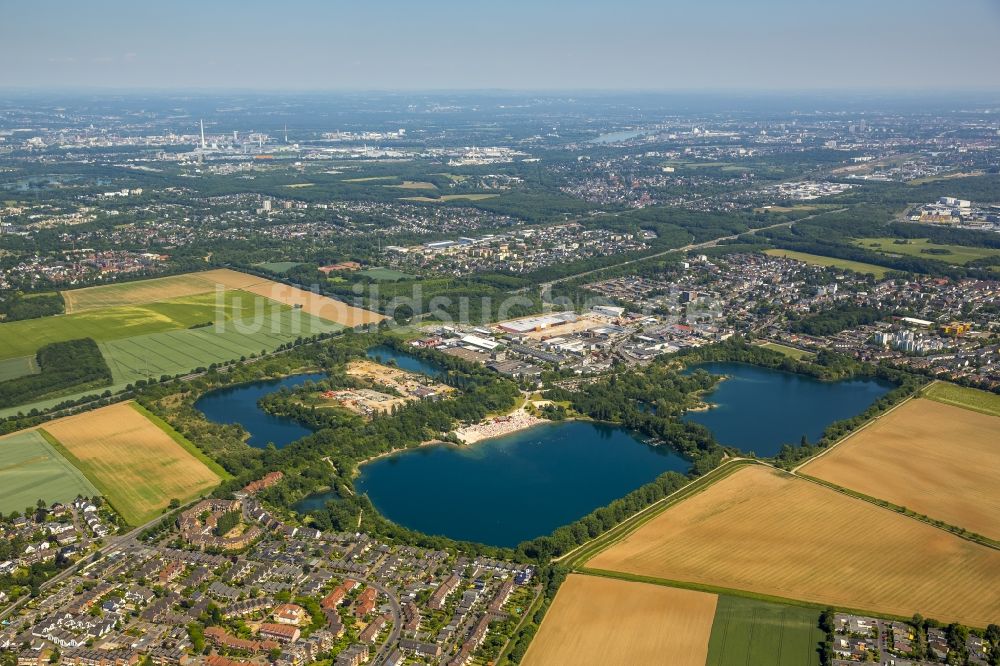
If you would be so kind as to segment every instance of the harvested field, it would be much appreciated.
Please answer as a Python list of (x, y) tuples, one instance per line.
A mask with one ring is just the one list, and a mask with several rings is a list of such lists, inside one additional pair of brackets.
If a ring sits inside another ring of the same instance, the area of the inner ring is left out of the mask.
[(243, 290), (299, 309), (308, 314), (349, 327), (378, 322), (384, 319), (383, 315), (349, 305), (343, 302), (277, 282), (228, 270), (211, 271), (219, 282), (228, 288)]
[(1000, 418), (925, 399), (916, 399), (908, 402), (884, 416), (801, 469), (803, 473), (897, 505), (1000, 541)]
[(121, 403), (46, 423), (42, 432), (50, 436), (49, 442), (87, 476), (130, 525), (140, 525), (154, 518), (175, 498), (183, 503), (205, 493), (219, 483), (220, 477), (188, 449), (197, 450), (177, 433), (148, 419), (131, 403)]
[(944, 621), (983, 627), (1000, 617), (1000, 587), (983, 582), (1000, 580), (1000, 552), (825, 487), (761, 466), (751, 466), (740, 470), (665, 511), (586, 563), (588, 567), (798, 600), (907, 617), (916, 612)]
[(209, 275), (215, 271), (209, 271), (158, 278), (75, 289), (61, 292), (64, 298), (66, 314), (88, 310), (128, 305), (135, 305), (206, 293), (214, 291), (215, 283)]
[(672, 666), (704, 666), (716, 608), (716, 595), (643, 583), (630, 582), (577, 574), (569, 576), (560, 588), (522, 663), (528, 666), (562, 664), (606, 666), (668, 663)]
[(92, 497), (100, 494), (81, 472), (47, 443), (37, 431), (24, 431), (0, 438), (0, 512), (5, 514), (15, 511), (24, 511), (25, 507), (34, 506), (37, 500), (42, 499), (48, 503), (59, 502), (70, 502), (79, 495)]

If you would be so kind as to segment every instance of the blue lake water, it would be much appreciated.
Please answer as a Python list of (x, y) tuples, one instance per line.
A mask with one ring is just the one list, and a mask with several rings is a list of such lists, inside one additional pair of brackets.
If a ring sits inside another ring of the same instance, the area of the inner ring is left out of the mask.
[(383, 345), (378, 345), (367, 350), (367, 356), (371, 359), (381, 363), (386, 363), (391, 360), (400, 369), (423, 374), (433, 377), (437, 377), (443, 374), (442, 369), (414, 356)]
[(242, 384), (209, 392), (199, 399), (194, 406), (210, 421), (223, 424), (241, 424), (250, 434), (248, 445), (262, 449), (272, 441), (279, 449), (313, 432), (294, 420), (269, 414), (258, 407), (257, 402), (261, 397), (277, 391), (283, 387), (296, 387), (308, 381), (318, 381), (326, 378), (324, 373), (306, 373), (273, 380), (268, 380)]
[[(667, 448), (649, 446), (625, 429), (608, 425), (581, 421), (548, 424), (469, 446), (435, 445), (405, 451), (364, 465), (354, 487), (368, 496), (381, 513), (398, 524), (427, 533), (501, 546), (514, 546), (522, 541), (550, 533), (650, 481), (666, 471), (686, 472), (691, 464)], [(309, 498), (299, 505), (300, 511), (321, 506), (327, 499), (322, 495)]]
[(721, 444), (763, 456), (775, 456), (784, 444), (797, 445), (804, 434), (811, 443), (818, 441), (826, 427), (837, 420), (853, 417), (865, 411), (873, 402), (893, 388), (893, 384), (873, 379), (858, 379), (830, 382), (817, 380), (807, 376), (739, 363), (712, 363), (695, 365), (688, 372), (700, 369), (729, 377), (712, 392), (705, 395), (705, 401), (717, 406), (707, 411), (689, 412), (684, 419), (702, 424), (709, 428)]

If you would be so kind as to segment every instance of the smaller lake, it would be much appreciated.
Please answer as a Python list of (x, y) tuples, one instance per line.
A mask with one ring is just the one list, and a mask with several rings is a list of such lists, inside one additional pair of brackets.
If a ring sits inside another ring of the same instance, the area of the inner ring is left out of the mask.
[(367, 350), (366, 354), (371, 359), (384, 364), (393, 361), (398, 368), (412, 372), (421, 373), (433, 377), (441, 377), (444, 373), (441, 368), (409, 354), (384, 345), (377, 345)]
[(895, 387), (890, 383), (874, 379), (857, 379), (829, 382), (802, 375), (741, 363), (713, 362), (694, 366), (685, 372), (703, 370), (728, 377), (712, 392), (705, 395), (703, 400), (717, 406), (706, 411), (688, 413), (684, 418), (708, 427), (720, 443), (762, 456), (775, 456), (784, 444), (798, 445), (804, 434), (811, 444), (817, 442), (826, 428), (833, 422), (860, 414), (879, 398)]
[(269, 414), (256, 405), (259, 399), (284, 387), (290, 388), (301, 385), (308, 381), (320, 381), (327, 377), (322, 373), (306, 373), (275, 379), (242, 384), (209, 392), (200, 398), (194, 405), (210, 421), (222, 424), (239, 424), (250, 433), (248, 445), (258, 448), (264, 448), (272, 441), (279, 449), (314, 432), (294, 420)]
[[(630, 492), (667, 471), (686, 473), (691, 464), (668, 448), (650, 446), (623, 428), (590, 422), (574, 421), (539, 425), (531, 429), (468, 446), (431, 445), (385, 457), (363, 466), (355, 485), (358, 492), (366, 493), (381, 513), (401, 525), (429, 534), (507, 547), (549, 533)], [(322, 506), (328, 497), (319, 494), (303, 501), (297, 508), (305, 510)]]

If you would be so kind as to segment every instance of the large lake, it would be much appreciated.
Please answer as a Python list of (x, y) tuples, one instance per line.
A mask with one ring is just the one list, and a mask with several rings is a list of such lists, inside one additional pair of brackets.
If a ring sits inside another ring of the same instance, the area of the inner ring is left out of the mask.
[(712, 392), (705, 395), (704, 400), (716, 406), (708, 411), (690, 412), (684, 418), (708, 427), (720, 443), (762, 456), (775, 456), (784, 444), (798, 444), (804, 434), (812, 444), (819, 440), (825, 428), (835, 421), (855, 416), (866, 410), (873, 402), (893, 388), (893, 384), (873, 379), (857, 379), (831, 382), (817, 380), (807, 376), (740, 363), (702, 363), (688, 370), (692, 372), (698, 369), (729, 377)]
[[(431, 534), (507, 547), (549, 533), (630, 492), (667, 471), (687, 472), (689, 463), (665, 447), (649, 446), (622, 428), (589, 422), (576, 421), (548, 424), (465, 447), (434, 445), (406, 451), (365, 464), (355, 484), (357, 490), (366, 494), (383, 515), (404, 526)], [(324, 496), (315, 496), (298, 505), (301, 511), (323, 505)]]
[(307, 373), (285, 377), (280, 379), (251, 382), (209, 392), (196, 401), (195, 408), (202, 412), (208, 420), (223, 424), (241, 424), (249, 433), (248, 445), (262, 449), (272, 442), (279, 449), (313, 432), (292, 419), (270, 415), (256, 404), (259, 399), (284, 387), (296, 387), (308, 381), (319, 381), (327, 377), (322, 373)]

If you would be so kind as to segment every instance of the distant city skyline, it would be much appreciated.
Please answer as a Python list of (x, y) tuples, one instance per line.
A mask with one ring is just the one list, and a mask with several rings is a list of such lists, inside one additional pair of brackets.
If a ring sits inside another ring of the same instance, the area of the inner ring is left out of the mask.
[(7, 0), (0, 29), (1, 88), (37, 88), (332, 90), (798, 90), (860, 89), (887, 92), (909, 90), (1000, 89), (1000, 8), (998, 0), (899, 0), (822, 2), (817, 0), (695, 0), (547, 1), (510, 0), (502, 4), (452, 0), (351, 2), (296, 0), (277, 3), (258, 0), (201, 2), (178, 0), (162, 3), (115, 0)]

